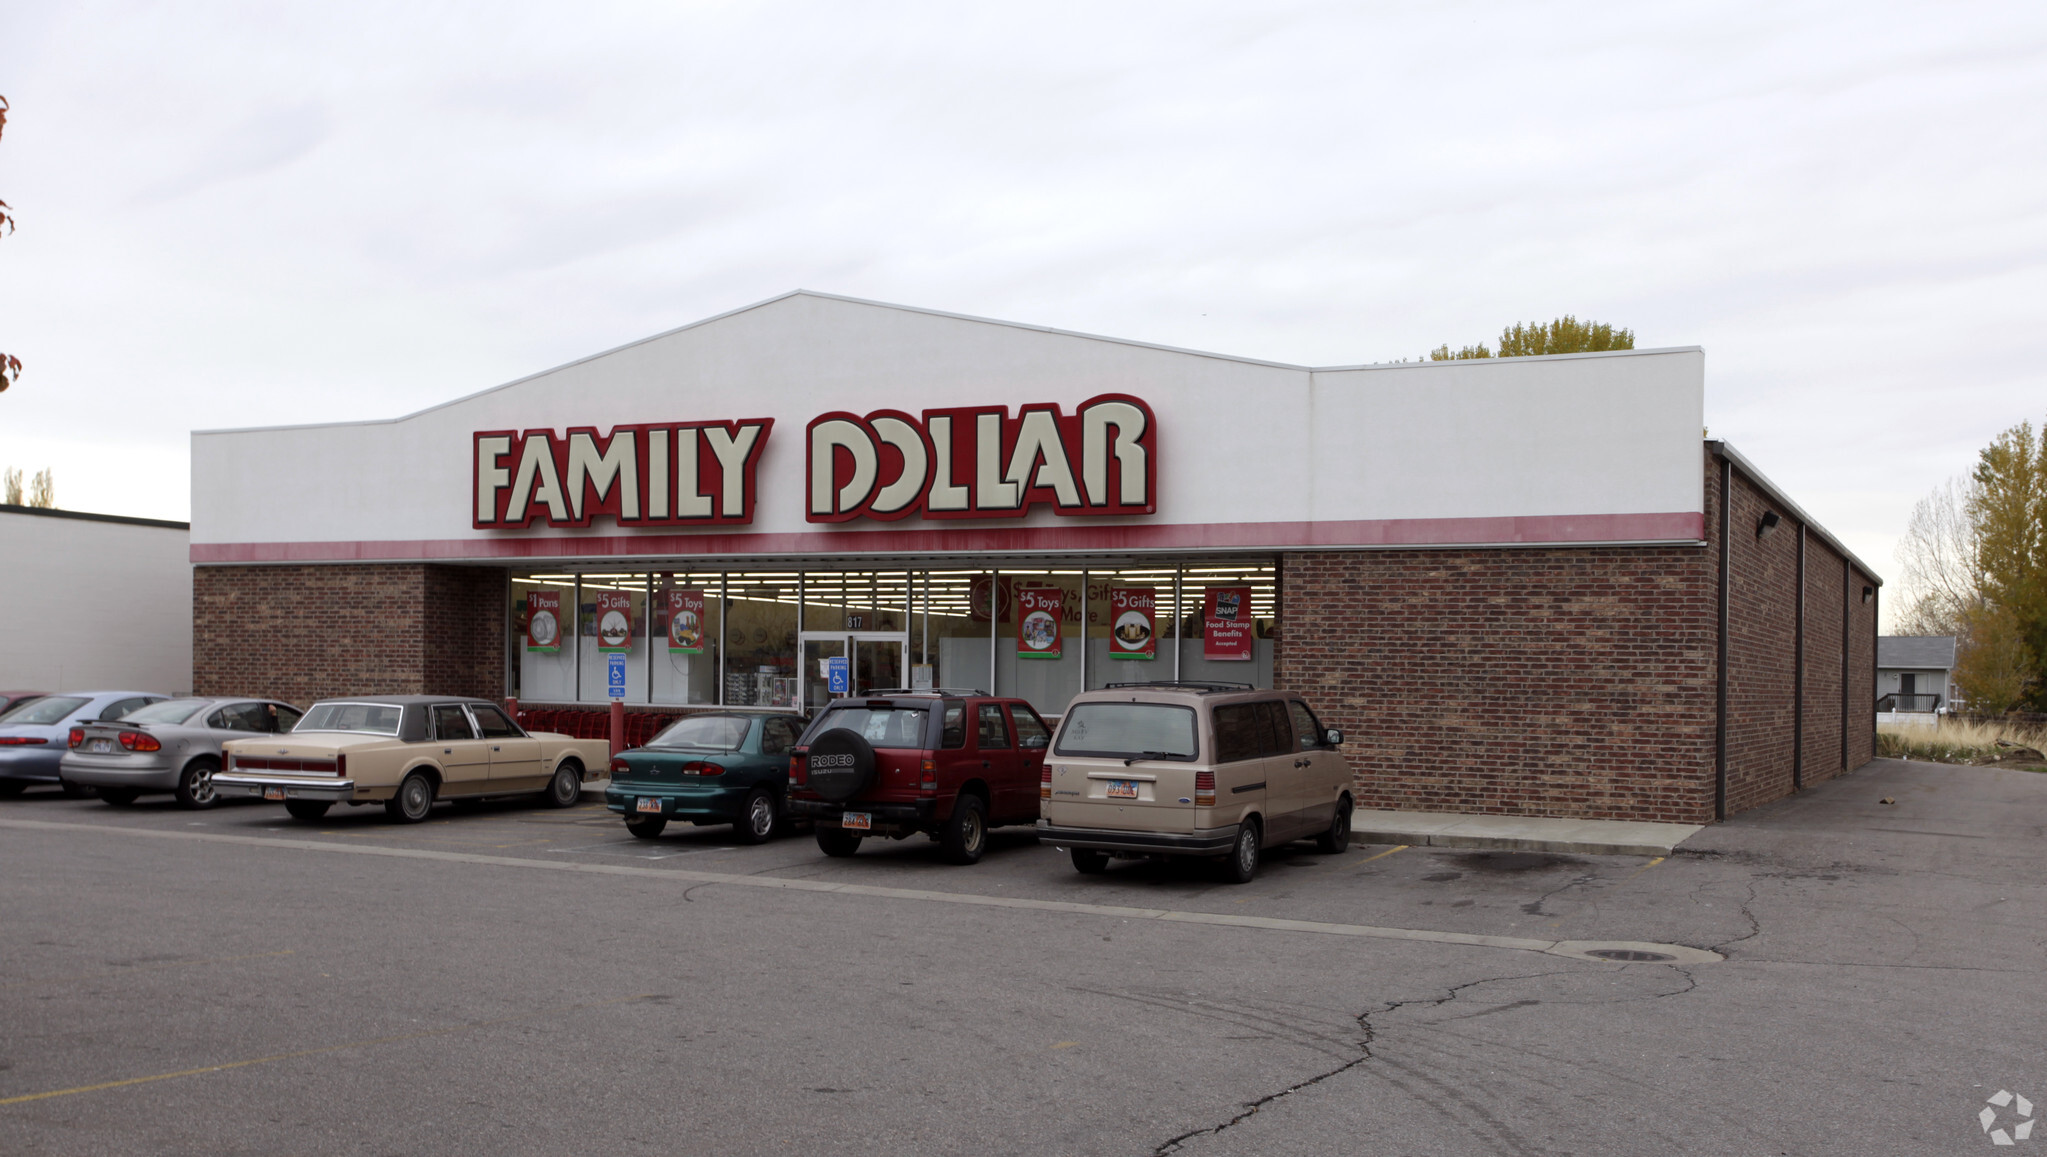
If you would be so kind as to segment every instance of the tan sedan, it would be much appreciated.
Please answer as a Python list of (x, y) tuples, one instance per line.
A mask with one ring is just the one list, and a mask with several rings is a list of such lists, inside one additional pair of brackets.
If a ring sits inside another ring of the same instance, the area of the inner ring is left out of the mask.
[(441, 696), (372, 696), (317, 702), (288, 734), (224, 743), (225, 767), (213, 776), (214, 789), (224, 798), (252, 796), (283, 802), (293, 818), (317, 821), (337, 802), (355, 806), (380, 801), (391, 818), (406, 823), (422, 822), (437, 799), (460, 800), (537, 793), (552, 807), (570, 807), (579, 801), (583, 782), (600, 777), (608, 766), (609, 746), (606, 740), (583, 740), (553, 733), (527, 733), (491, 701)]

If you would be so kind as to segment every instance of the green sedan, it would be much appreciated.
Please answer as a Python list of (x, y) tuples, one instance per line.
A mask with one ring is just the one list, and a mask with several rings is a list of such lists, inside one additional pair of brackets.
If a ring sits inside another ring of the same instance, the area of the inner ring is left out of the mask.
[(699, 825), (731, 824), (743, 843), (756, 844), (766, 841), (782, 826), (791, 752), (802, 729), (803, 720), (788, 713), (729, 712), (694, 713), (678, 720), (643, 747), (627, 750), (611, 760), (611, 780), (605, 794), (607, 808), (624, 816), (628, 830), (635, 836), (649, 840), (660, 835), (671, 819)]

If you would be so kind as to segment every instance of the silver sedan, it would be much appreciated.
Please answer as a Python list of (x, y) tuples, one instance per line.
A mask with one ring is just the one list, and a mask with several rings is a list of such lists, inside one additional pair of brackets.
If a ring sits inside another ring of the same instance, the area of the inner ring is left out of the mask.
[(60, 761), (60, 777), (65, 784), (96, 788), (100, 798), (112, 806), (128, 806), (142, 793), (170, 792), (184, 808), (205, 808), (218, 801), (211, 779), (221, 766), (221, 751), (224, 741), (292, 730), (302, 713), (288, 704), (265, 700), (218, 698), (179, 698), (153, 703), (116, 721), (87, 723), (69, 730), (68, 749)]

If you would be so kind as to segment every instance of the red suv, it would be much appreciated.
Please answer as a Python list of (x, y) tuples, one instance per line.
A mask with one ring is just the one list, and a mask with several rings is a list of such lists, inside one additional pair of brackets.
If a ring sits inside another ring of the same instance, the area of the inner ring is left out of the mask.
[(852, 856), (868, 835), (901, 839), (919, 831), (938, 840), (950, 862), (971, 865), (984, 855), (989, 827), (1035, 824), (1039, 810), (1039, 782), (1051, 731), (1025, 700), (987, 696), (975, 690), (887, 691), (833, 701), (813, 720), (792, 752), (787, 810), (792, 817), (815, 820), (817, 843), (827, 856)]

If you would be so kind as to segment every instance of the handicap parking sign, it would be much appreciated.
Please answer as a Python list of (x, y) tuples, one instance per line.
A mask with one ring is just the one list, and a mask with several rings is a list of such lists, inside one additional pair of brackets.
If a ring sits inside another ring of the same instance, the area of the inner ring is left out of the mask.
[(610, 698), (621, 700), (625, 698), (626, 686), (626, 654), (616, 652), (607, 654), (608, 666), (608, 689)]
[(845, 656), (827, 658), (828, 692), (833, 695), (844, 695), (850, 693), (850, 680), (849, 661)]

